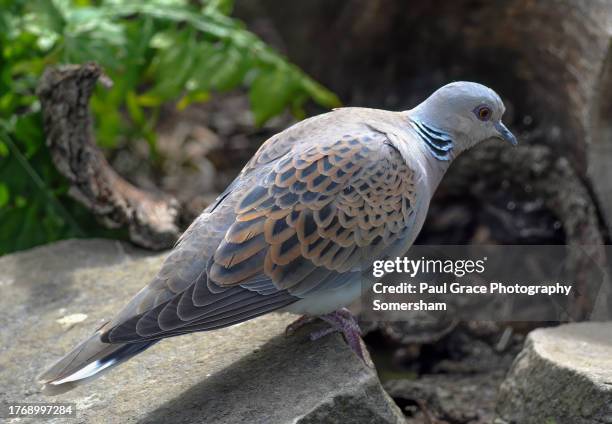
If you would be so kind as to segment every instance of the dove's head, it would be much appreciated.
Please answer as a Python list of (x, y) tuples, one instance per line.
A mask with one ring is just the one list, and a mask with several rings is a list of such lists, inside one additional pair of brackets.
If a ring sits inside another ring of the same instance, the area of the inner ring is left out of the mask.
[[(504, 105), (498, 94), (491, 89), (481, 84), (470, 82), (454, 82), (441, 87), (422, 103), (412, 110), (410, 114), (415, 129), (429, 146), (436, 157), (447, 160), (483, 141), (492, 138), (501, 139), (513, 145), (517, 145), (517, 139), (502, 122), (502, 117), (505, 111)], [(446, 145), (442, 142), (446, 136), (447, 140)], [(440, 150), (435, 149), (440, 146)]]

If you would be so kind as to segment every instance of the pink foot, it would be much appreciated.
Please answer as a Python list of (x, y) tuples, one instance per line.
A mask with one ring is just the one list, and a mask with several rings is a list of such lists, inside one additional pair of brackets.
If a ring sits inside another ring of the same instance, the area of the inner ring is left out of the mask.
[[(369, 366), (372, 366), (365, 358), (364, 350), (361, 338), (361, 332), (357, 320), (348, 309), (343, 308), (328, 314), (317, 317), (329, 323), (330, 327), (311, 333), (310, 337), (313, 341), (332, 333), (337, 332), (341, 332), (349, 346), (361, 360)], [(287, 327), (286, 332), (287, 335), (293, 334), (297, 329), (310, 322), (316, 319), (316, 317), (304, 316), (299, 319)]]
[(328, 334), (335, 332), (341, 332), (349, 346), (361, 360), (367, 363), (364, 353), (361, 338), (361, 330), (356, 319), (348, 309), (343, 308), (328, 314), (318, 317), (330, 324), (330, 328), (319, 331), (311, 334), (311, 340), (315, 340)]

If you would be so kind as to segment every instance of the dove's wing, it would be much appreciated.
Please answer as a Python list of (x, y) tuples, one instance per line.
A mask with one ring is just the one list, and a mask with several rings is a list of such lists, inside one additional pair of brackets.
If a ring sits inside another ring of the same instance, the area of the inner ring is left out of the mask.
[(395, 246), (403, 245), (412, 237), (417, 199), (417, 177), (385, 134), (363, 125), (350, 132), (314, 142), (295, 139), (288, 130), (265, 143), (228, 190), (192, 224), (168, 258), (154, 281), (137, 295), (123, 312), (108, 325), (102, 340), (112, 342), (133, 342), (228, 326), (285, 306), (326, 290), (336, 290), (349, 282), (359, 271), (360, 264), (370, 262)]

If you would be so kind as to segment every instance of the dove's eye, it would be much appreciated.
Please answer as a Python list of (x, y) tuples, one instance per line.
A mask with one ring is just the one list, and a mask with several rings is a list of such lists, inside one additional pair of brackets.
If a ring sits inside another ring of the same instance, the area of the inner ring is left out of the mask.
[(479, 120), (484, 121), (488, 121), (490, 118), (492, 113), (490, 108), (488, 106), (482, 105), (477, 107), (474, 111)]

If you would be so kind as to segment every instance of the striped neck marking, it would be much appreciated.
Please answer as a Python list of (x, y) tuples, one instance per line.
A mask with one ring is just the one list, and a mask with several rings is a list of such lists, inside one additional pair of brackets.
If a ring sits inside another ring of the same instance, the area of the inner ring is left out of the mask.
[(423, 140), (433, 156), (437, 159), (443, 161), (449, 161), (451, 158), (451, 152), (454, 146), (451, 136), (447, 133), (433, 128), (418, 120), (411, 120), (410, 123), (418, 135)]

